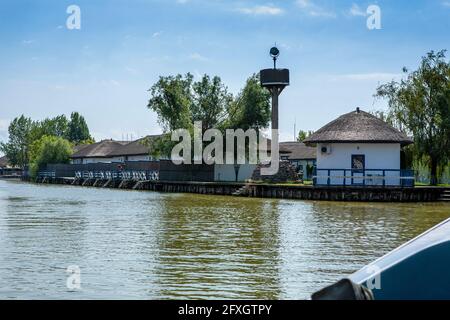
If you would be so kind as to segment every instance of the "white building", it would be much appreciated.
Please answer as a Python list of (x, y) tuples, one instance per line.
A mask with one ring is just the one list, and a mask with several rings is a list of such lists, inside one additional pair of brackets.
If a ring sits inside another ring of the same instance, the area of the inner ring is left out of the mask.
[[(141, 139), (134, 141), (128, 142), (108, 140), (104, 140), (94, 144), (78, 146), (75, 149), (71, 157), (71, 163), (76, 164), (105, 163), (114, 163), (112, 162), (122, 163), (126, 161), (148, 161), (155, 160), (149, 155), (150, 151), (149, 146), (146, 146), (143, 139)], [(152, 139), (157, 136), (150, 136), (146, 138)]]
[(308, 144), (316, 144), (317, 157), (315, 185), (356, 186), (405, 186), (410, 184), (412, 174), (401, 168), (401, 148), (414, 142), (404, 134), (378, 118), (357, 108), (356, 110), (342, 116), (326, 125), (304, 141)]

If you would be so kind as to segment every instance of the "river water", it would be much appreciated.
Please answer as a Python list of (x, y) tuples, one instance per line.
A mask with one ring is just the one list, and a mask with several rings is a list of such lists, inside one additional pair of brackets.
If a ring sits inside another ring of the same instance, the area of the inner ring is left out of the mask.
[[(243, 299), (305, 299), (313, 292), (344, 277), (450, 216), (450, 206), (445, 204), (396, 204), (319, 202), (158, 193), (145, 191), (129, 191), (48, 185), (38, 185), (9, 181), (0, 181), (0, 298), (13, 299)], [(73, 286), (74, 275), (66, 270), (79, 270), (80, 287)]]

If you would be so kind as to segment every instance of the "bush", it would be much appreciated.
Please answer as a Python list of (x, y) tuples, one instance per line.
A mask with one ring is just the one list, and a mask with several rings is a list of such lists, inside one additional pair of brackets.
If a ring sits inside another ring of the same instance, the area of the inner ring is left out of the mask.
[(52, 136), (44, 136), (33, 143), (31, 147), (30, 158), (30, 173), (33, 178), (37, 177), (38, 172), (46, 167), (47, 164), (69, 163), (72, 152), (72, 146), (70, 142), (64, 138)]

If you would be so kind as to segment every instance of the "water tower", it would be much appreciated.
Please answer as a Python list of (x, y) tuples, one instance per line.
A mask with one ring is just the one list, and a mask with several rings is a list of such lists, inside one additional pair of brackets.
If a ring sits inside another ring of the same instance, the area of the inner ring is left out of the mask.
[[(289, 85), (289, 69), (277, 69), (276, 65), (280, 52), (278, 48), (274, 47), (270, 51), (270, 55), (273, 59), (274, 65), (274, 69), (264, 69), (260, 71), (260, 78), (261, 86), (267, 88), (270, 92), (272, 96), (272, 130), (277, 130), (277, 132), (279, 128), (278, 117), (278, 100), (279, 96), (285, 87)], [(272, 137), (273, 140), (276, 137)]]

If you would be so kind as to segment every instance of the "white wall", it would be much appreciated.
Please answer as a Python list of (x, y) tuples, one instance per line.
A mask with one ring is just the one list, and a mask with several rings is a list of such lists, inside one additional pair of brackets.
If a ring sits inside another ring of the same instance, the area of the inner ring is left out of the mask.
[(122, 162), (123, 162), (122, 158), (118, 157), (113, 157), (115, 158), (78, 158), (71, 161), (72, 164), (82, 164), (101, 163)]
[(152, 160), (150, 156), (148, 155), (137, 155), (135, 156), (128, 156), (128, 161), (148, 161)]
[[(236, 177), (235, 172), (234, 165), (224, 164), (216, 164), (214, 167), (214, 181), (236, 181)], [(243, 181), (251, 179), (253, 173), (257, 166), (253, 164), (244, 164), (240, 166), (238, 177), (238, 181)]]
[[(72, 160), (73, 165), (74, 164), (78, 164), (103, 163), (120, 162), (124, 162), (126, 160), (125, 156), (117, 156), (119, 157), (103, 158), (90, 158), (76, 159)], [(138, 155), (136, 156), (128, 156), (127, 161), (149, 161), (153, 159), (148, 155)]]
[[(400, 169), (400, 152), (401, 148), (399, 143), (386, 144), (376, 143), (337, 143), (333, 144), (317, 144), (317, 169), (351, 169), (351, 159), (352, 155), (365, 155), (365, 169)], [(366, 184), (377, 185), (382, 185), (383, 181), (376, 177), (383, 175), (382, 171), (373, 170), (375, 171), (366, 172), (366, 175), (374, 175), (373, 179), (366, 181)], [(386, 178), (386, 185), (400, 185), (399, 172), (385, 172), (386, 176), (392, 176), (392, 178)], [(336, 185), (344, 184), (344, 171), (334, 171), (330, 174), (335, 177), (331, 179), (330, 183)], [(329, 174), (324, 171), (317, 171), (317, 184), (327, 184), (327, 178), (319, 178)], [(322, 153), (321, 149), (325, 146), (332, 149), (330, 154)], [(362, 183), (362, 179), (355, 178), (352, 183)], [(351, 185), (353, 180), (347, 178), (346, 184)], [(351, 174), (347, 171), (346, 176)]]

